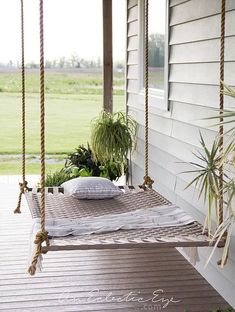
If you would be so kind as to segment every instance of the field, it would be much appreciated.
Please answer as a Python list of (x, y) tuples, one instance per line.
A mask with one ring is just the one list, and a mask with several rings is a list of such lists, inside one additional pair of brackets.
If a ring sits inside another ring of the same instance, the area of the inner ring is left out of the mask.
[[(102, 74), (99, 72), (84, 72), (86, 71), (57, 72), (51, 71), (47, 73), (45, 86), (46, 92), (46, 152), (48, 155), (48, 161), (47, 170), (49, 171), (62, 166), (61, 156), (72, 151), (80, 144), (85, 144), (89, 141), (90, 129), (92, 121), (99, 113), (102, 109)], [(20, 75), (16, 72), (2, 72), (0, 75), (0, 107), (1, 111), (0, 122), (1, 126), (0, 139), (0, 174), (20, 174), (21, 133), (20, 116), (21, 101), (20, 88)], [(38, 76), (38, 72), (28, 72), (26, 78), (26, 90), (27, 94), (26, 98), (27, 140), (27, 153), (33, 157), (29, 160), (28, 173), (37, 173), (39, 168), (39, 164), (36, 157), (39, 153), (39, 109)], [(114, 78), (114, 110), (124, 110), (123, 74), (117, 73)]]

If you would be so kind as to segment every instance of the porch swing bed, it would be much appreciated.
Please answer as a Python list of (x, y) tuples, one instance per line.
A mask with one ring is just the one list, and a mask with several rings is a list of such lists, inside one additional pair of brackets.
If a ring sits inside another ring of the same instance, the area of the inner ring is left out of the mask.
[[(49, 246), (42, 247), (42, 251), (57, 250), (120, 248), (151, 247), (149, 246), (166, 247), (185, 247), (207, 246), (211, 243), (207, 233), (203, 234), (203, 228), (201, 224), (196, 221), (194, 221), (186, 225), (178, 226), (160, 227), (149, 229), (120, 230), (111, 232), (96, 234), (74, 236), (70, 235), (65, 237), (48, 237), (52, 240)], [(148, 189), (141, 186), (118, 186), (124, 194), (112, 199), (86, 200), (79, 200), (71, 196), (64, 194), (64, 189), (59, 187), (46, 188), (46, 195), (45, 199), (46, 211), (46, 220), (75, 219), (104, 216), (108, 214), (120, 214), (128, 212), (133, 212), (139, 209), (149, 209), (153, 207), (165, 205), (172, 205), (169, 201), (152, 189)], [(33, 219), (40, 219), (40, 189), (36, 190), (29, 189), (25, 194), (31, 214)]]

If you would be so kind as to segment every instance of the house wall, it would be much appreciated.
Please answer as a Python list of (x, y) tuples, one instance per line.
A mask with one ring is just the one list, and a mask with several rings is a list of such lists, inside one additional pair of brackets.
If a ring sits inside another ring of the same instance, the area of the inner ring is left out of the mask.
[[(211, 127), (212, 122), (201, 118), (215, 115), (214, 108), (218, 108), (219, 102), (219, 85), (220, 11), (220, 0), (169, 0), (169, 98), (170, 112), (164, 104), (159, 108), (158, 98), (150, 98), (149, 135), (150, 142), (149, 149), (149, 167), (150, 175), (155, 181), (154, 188), (170, 200), (192, 214), (202, 222), (204, 221), (206, 208), (202, 200), (198, 198), (193, 186), (184, 191), (187, 184), (192, 178), (191, 174), (181, 174), (182, 171), (193, 169), (187, 162), (195, 160), (192, 152), (200, 150), (199, 137), (199, 129), (205, 138), (206, 143), (210, 145), (216, 133), (216, 128)], [(140, 28), (139, 2), (144, 0), (127, 0), (127, 79), (126, 83), (127, 91), (127, 111), (135, 117), (139, 124), (138, 139), (136, 152), (132, 157), (132, 184), (142, 183), (144, 172), (144, 111), (143, 97), (140, 93), (140, 84), (139, 77), (141, 72), (140, 63), (141, 50), (139, 44)], [(223, 270), (215, 264), (221, 256), (221, 250), (217, 250), (213, 259), (205, 270), (204, 265), (208, 255), (208, 250), (201, 248), (199, 250), (201, 260), (197, 268), (205, 278), (235, 307), (235, 230), (233, 235), (228, 263)], [(226, 8), (225, 73), (225, 83), (235, 86), (235, 0), (227, 0)], [(233, 101), (228, 97), (224, 99), (226, 107), (231, 106)]]

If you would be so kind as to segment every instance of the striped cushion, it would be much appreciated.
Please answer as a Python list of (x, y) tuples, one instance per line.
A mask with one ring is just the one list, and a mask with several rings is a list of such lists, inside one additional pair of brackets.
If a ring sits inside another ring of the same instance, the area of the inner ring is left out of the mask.
[(79, 178), (72, 179), (66, 182), (65, 182), (61, 185), (64, 189), (65, 194), (72, 196), (79, 199), (102, 199), (113, 198), (117, 196), (122, 194), (122, 191), (109, 180), (105, 178), (97, 177), (77, 177)]

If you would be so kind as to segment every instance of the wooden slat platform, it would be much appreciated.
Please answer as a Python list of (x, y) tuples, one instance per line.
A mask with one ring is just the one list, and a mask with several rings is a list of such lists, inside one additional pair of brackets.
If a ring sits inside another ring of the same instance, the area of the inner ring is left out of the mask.
[[(207, 234), (203, 234), (203, 225), (195, 221), (189, 224), (154, 228), (121, 230), (119, 231), (86, 235), (59, 237), (54, 237), (50, 242), (50, 246), (42, 246), (42, 252), (52, 251), (71, 250), (108, 249), (139, 248), (186, 247), (210, 246), (212, 243)], [(158, 206), (172, 204), (160, 194), (153, 190), (148, 189), (144, 190), (142, 186), (129, 186), (118, 186), (122, 190), (124, 194), (113, 199), (87, 200), (78, 200), (71, 196), (66, 195), (61, 187), (45, 188), (46, 195), (45, 199), (46, 211), (45, 209), (46, 219), (76, 219), (90, 217), (101, 217), (109, 213), (118, 214), (134, 211), (138, 209), (147, 209)], [(41, 196), (40, 189), (29, 189), (25, 194), (31, 213), (32, 218), (40, 218), (40, 200)], [(217, 246), (223, 246), (225, 241), (221, 240)]]
[[(44, 256), (44, 270), (33, 278), (26, 274), (27, 263), (29, 234), (31, 226), (31, 218), (27, 207), (24, 202), (21, 215), (15, 215), (11, 212), (15, 206), (17, 194), (14, 187), (11, 194), (8, 189), (2, 187), (0, 197), (0, 307), (0, 311), (126, 311), (162, 311), (171, 312), (196, 311), (201, 312), (229, 306), (224, 300), (174, 248), (118, 250), (63, 251), (51, 252)], [(176, 302), (171, 302), (163, 308), (172, 297)]]

